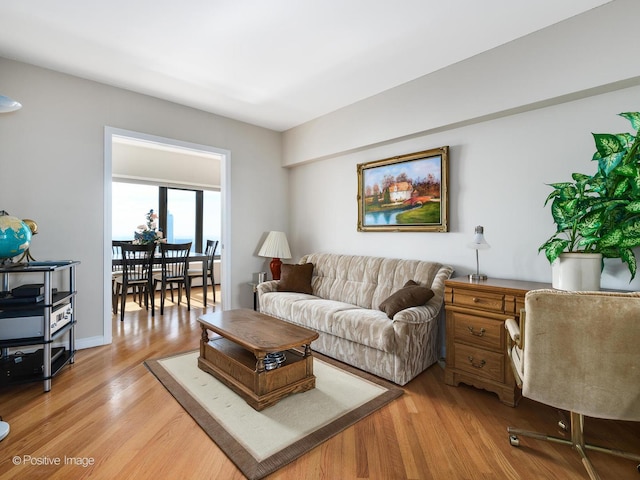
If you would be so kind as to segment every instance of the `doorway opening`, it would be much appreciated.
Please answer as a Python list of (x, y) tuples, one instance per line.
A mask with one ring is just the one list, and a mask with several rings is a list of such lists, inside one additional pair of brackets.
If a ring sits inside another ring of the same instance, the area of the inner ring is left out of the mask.
[[(114, 194), (119, 195), (118, 191), (114, 192), (114, 185), (136, 189), (137, 184), (142, 192), (146, 189), (162, 189), (165, 193), (169, 190), (182, 193), (199, 192), (196, 196), (205, 198), (210, 210), (219, 205), (218, 215), (205, 215), (200, 208), (205, 202), (199, 203), (200, 207), (195, 208), (193, 221), (182, 228), (173, 224), (173, 219), (163, 225), (165, 229), (174, 238), (189, 234), (176, 231), (178, 227), (193, 231), (194, 245), (204, 245), (206, 236), (217, 236), (220, 241), (220, 271), (215, 274), (221, 285), (230, 285), (229, 263), (230, 253), (228, 237), (229, 233), (229, 169), (230, 151), (223, 149), (109, 127), (105, 127), (104, 198), (105, 237), (104, 246), (105, 283), (104, 336), (105, 344), (112, 342), (111, 318), (111, 293), (109, 288), (111, 271), (111, 242), (114, 236), (123, 235), (123, 229), (130, 229), (130, 236), (150, 208), (143, 199), (144, 208), (139, 212), (134, 208), (135, 200), (130, 210), (136, 217), (129, 227), (124, 219), (120, 225), (112, 224)], [(230, 296), (228, 288), (221, 288), (222, 308), (229, 303)]]

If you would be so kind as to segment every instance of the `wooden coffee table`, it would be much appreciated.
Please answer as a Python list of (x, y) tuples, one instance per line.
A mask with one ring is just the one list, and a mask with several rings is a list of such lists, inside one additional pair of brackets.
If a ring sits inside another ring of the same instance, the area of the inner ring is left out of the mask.
[[(317, 332), (247, 309), (238, 309), (202, 315), (199, 319), (202, 330), (198, 367), (218, 379), (239, 395), (256, 410), (261, 410), (274, 404), (288, 395), (309, 390), (315, 387), (315, 377), (313, 373), (313, 359), (310, 346), (311, 342), (319, 337)], [(277, 368), (270, 370), (265, 369), (265, 356), (271, 352), (286, 352), (286, 361)], [(214, 332), (220, 336), (209, 338), (209, 331)]]

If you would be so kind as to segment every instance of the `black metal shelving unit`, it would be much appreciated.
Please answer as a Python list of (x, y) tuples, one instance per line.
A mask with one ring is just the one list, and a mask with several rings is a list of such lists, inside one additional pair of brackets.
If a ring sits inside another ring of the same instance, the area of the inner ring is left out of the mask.
[[(81, 262), (69, 260), (64, 260), (0, 265), (0, 371), (2, 375), (0, 379), (0, 388), (26, 382), (43, 381), (45, 393), (51, 390), (51, 379), (66, 365), (75, 362), (76, 290), (76, 266)], [(24, 278), (31, 282), (34, 278), (42, 281), (43, 288), (42, 299), (37, 298), (32, 302), (12, 298), (10, 286), (11, 277), (16, 277), (24, 284)], [(11, 332), (24, 330), (23, 325), (12, 323), (27, 321), (42, 328), (33, 335), (25, 336), (16, 335)], [(64, 316), (64, 326), (52, 332), (52, 322), (57, 323), (56, 312), (60, 312), (60, 308), (71, 317)], [(30, 346), (43, 347), (30, 354), (10, 353), (8, 349), (12, 349)], [(54, 286), (54, 281), (65, 289), (59, 291)], [(61, 342), (68, 335), (66, 346), (60, 346)]]

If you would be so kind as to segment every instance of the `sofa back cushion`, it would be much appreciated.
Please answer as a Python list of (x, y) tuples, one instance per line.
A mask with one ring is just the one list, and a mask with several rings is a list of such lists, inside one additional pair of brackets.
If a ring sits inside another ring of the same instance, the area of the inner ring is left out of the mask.
[(314, 267), (312, 280), (313, 294), (322, 298), (353, 304), (363, 308), (378, 309), (380, 304), (392, 294), (404, 286), (408, 280), (412, 280), (424, 287), (432, 289), (435, 295), (432, 301), (442, 302), (444, 291), (444, 279), (434, 286), (434, 281), (442, 269), (446, 270), (445, 280), (450, 276), (452, 269), (435, 262), (337, 254), (327, 253), (312, 253), (301, 258), (300, 263), (313, 263)]

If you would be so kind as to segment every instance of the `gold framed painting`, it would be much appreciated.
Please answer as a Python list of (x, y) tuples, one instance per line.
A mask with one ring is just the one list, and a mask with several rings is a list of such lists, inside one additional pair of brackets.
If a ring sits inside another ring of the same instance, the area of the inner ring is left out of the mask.
[(358, 231), (421, 231), (448, 232), (448, 146), (437, 148), (357, 165), (358, 181)]

